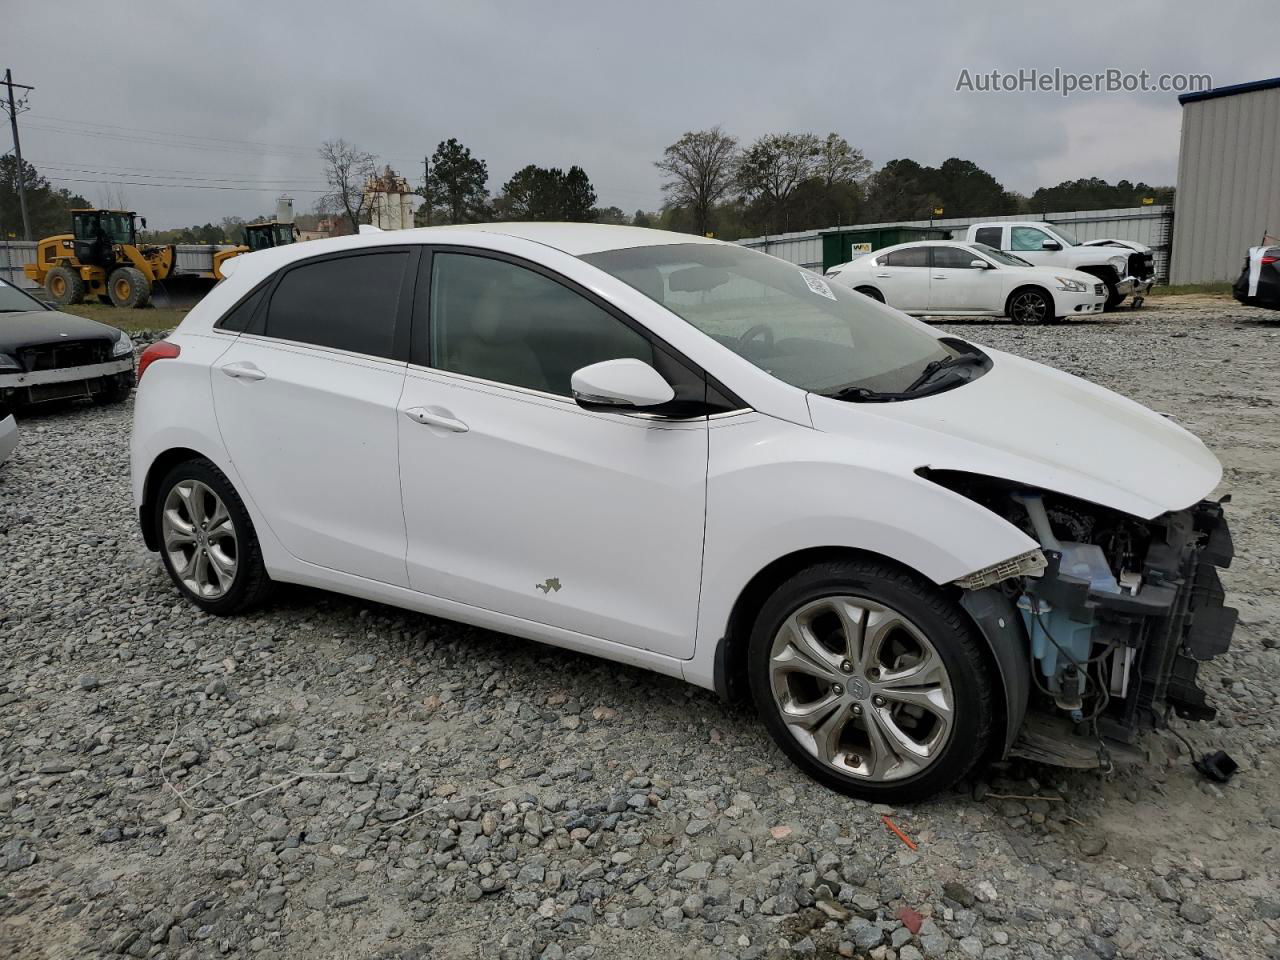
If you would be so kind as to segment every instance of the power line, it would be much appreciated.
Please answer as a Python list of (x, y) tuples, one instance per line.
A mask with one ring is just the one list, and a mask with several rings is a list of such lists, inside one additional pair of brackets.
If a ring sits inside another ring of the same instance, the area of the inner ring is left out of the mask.
[(158, 183), (115, 178), (109, 179), (74, 178), (62, 177), (47, 177), (48, 180), (63, 183), (88, 183), (108, 185), (175, 188), (180, 189), (195, 189), (269, 193), (284, 190), (301, 193), (318, 194), (328, 193), (328, 189), (314, 189), (287, 185), (280, 187), (226, 186), (192, 183)]
[(325, 184), (324, 180), (320, 178), (309, 180), (222, 177), (184, 176), (161, 174), (136, 173), (114, 169), (103, 170), (83, 168), (47, 162), (43, 164), (45, 169), (54, 169), (67, 172), (95, 174), (113, 178), (118, 177), (131, 177), (147, 180), (169, 180), (173, 181), (259, 185), (269, 188), (273, 185), (293, 186), (304, 183), (314, 184)]

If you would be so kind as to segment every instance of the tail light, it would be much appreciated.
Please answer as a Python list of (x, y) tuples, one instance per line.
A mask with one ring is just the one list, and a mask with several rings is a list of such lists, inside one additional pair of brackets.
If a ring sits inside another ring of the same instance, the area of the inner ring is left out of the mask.
[(161, 340), (151, 345), (144, 350), (139, 359), (137, 373), (137, 379), (139, 383), (143, 375), (150, 365), (155, 361), (163, 359), (177, 358), (182, 351), (178, 344), (165, 340)]
[(1273, 264), (1280, 260), (1280, 256), (1268, 255), (1260, 258), (1260, 263), (1264, 265)]

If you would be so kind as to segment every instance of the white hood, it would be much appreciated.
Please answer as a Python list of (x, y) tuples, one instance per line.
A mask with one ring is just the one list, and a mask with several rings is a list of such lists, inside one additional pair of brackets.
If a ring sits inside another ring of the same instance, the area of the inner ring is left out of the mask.
[(994, 362), (989, 372), (966, 385), (935, 395), (907, 401), (883, 403), (851, 403), (811, 394), (810, 403), (815, 428), (875, 443), (897, 467), (945, 469), (1001, 478), (1082, 499), (1147, 519), (1192, 505), (1212, 492), (1221, 477), (1221, 464), (1199, 439), (1166, 418), (1130, 400), (1080, 378), (999, 351), (983, 348)]

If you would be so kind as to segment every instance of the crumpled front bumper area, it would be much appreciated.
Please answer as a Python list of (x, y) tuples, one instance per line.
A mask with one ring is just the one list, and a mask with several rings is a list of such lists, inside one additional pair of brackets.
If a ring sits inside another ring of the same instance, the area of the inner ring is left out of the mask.
[(1187, 720), (1208, 720), (1217, 715), (1197, 681), (1201, 664), (1229, 649), (1238, 611), (1225, 605), (1225, 593), (1218, 571), (1230, 565), (1234, 551), (1222, 504), (1204, 500), (1192, 508), (1168, 514), (1150, 523), (1151, 538), (1141, 562), (1141, 586), (1135, 590), (1098, 590), (1088, 581), (1060, 571), (1061, 555), (1046, 550), (1048, 566), (1040, 578), (1028, 579), (1027, 595), (1055, 610), (1054, 628), (1061, 648), (1064, 623), (1088, 632), (1085, 648), (1091, 675), (1084, 704), (1064, 704), (1060, 688), (1056, 699), (1042, 696), (1029, 712), (1011, 754), (1068, 766), (1095, 766), (1105, 761), (1104, 739), (1114, 748), (1134, 743), (1142, 731), (1162, 726), (1170, 709)]

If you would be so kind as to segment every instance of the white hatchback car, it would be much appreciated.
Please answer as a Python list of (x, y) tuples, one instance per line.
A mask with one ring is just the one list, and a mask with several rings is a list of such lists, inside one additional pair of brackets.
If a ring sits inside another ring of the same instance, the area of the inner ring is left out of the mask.
[(831, 268), (826, 274), (863, 294), (913, 315), (1006, 316), (1017, 323), (1041, 323), (1102, 313), (1107, 299), (1107, 288), (1098, 278), (1078, 271), (1034, 265), (1018, 257), (979, 243), (932, 241), (896, 245)]
[(273, 581), (308, 584), (631, 663), (753, 701), (780, 747), (814, 778), (854, 795), (888, 800), (923, 797), (951, 785), (982, 758), (1016, 753), (1078, 765), (1106, 743), (1131, 737), (1168, 702), (1193, 715), (1212, 715), (1194, 681), (1198, 661), (1226, 647), (1234, 621), (1214, 572), (1232, 553), (1220, 506), (1203, 500), (1221, 476), (1216, 458), (1180, 426), (1100, 387), (1034, 363), (954, 338), (807, 271), (735, 245), (661, 231), (581, 224), (504, 224), (380, 233), (293, 245), (236, 258), (232, 274), (141, 358), (132, 445), (133, 493), (144, 537), (189, 601), (211, 613), (239, 613), (264, 599)]

